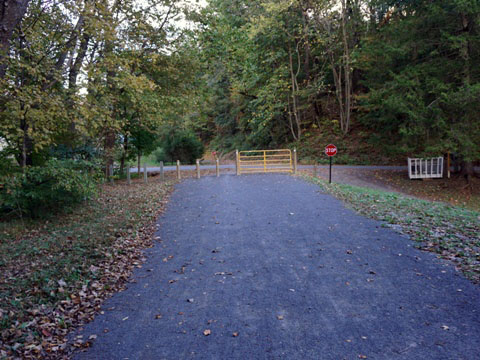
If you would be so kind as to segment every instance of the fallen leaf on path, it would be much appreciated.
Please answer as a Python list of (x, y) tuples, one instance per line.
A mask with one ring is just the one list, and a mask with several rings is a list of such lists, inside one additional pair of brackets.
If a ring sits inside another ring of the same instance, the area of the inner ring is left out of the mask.
[(156, 316), (155, 314), (155, 319), (161, 319), (162, 317), (162, 315), (161, 314), (157, 314)]
[(207, 329), (203, 331), (204, 336), (209, 336), (211, 334), (211, 330)]
[(284, 318), (284, 316), (282, 315), (277, 315), (277, 319), (279, 320), (283, 320)]
[(237, 332), (233, 332), (232, 336), (234, 337), (238, 337), (239, 333)]
[(445, 325), (442, 325), (442, 329), (445, 330), (449, 330), (449, 327)]
[(127, 317), (129, 316), (125, 317), (121, 320), (123, 321), (127, 320), (129, 317)]

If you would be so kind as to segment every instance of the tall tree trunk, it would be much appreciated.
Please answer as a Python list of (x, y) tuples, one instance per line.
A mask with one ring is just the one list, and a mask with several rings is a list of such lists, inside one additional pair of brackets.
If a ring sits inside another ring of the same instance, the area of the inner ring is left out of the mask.
[(343, 63), (344, 69), (344, 78), (345, 86), (344, 90), (345, 106), (344, 113), (345, 113), (343, 130), (344, 134), (348, 133), (350, 125), (351, 112), (352, 90), (352, 73), (350, 67), (350, 52), (346, 28), (346, 15), (347, 9), (345, 0), (342, 0), (342, 19), (341, 23), (342, 31), (342, 36), (344, 51), (344, 59)]
[(123, 174), (124, 168), (125, 167), (126, 157), (128, 149), (128, 136), (124, 136), (123, 149), (120, 166), (120, 173)]
[(467, 184), (471, 185), (471, 179), (474, 175), (474, 166), (472, 161), (462, 161), (462, 171), (461, 173), (464, 177), (467, 183)]
[(141, 165), (141, 152), (139, 151), (137, 155), (137, 173), (140, 177)]
[(288, 111), (289, 127), (293, 137), (296, 142), (298, 139), (293, 126), (292, 111), (290, 101), (290, 96), (287, 97), (288, 107)]
[(0, 3), (0, 79), (4, 78), (7, 68), (7, 60), (10, 48), (10, 41), (14, 30), (21, 22), (26, 12), (30, 0), (1, 0)]
[(291, 46), (290, 42), (288, 43), (289, 61), (289, 65), (290, 73), (291, 77), (292, 101), (293, 112), (296, 124), (297, 129), (296, 136), (296, 140), (299, 140), (301, 135), (300, 121), (299, 116), (297, 102), (297, 98), (296, 93), (297, 87), (293, 65), (293, 58)]

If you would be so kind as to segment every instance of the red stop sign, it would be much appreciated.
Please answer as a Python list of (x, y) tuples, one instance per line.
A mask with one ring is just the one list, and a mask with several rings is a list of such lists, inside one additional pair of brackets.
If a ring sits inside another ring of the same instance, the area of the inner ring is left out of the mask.
[(331, 144), (330, 144), (325, 147), (325, 154), (328, 156), (335, 156), (337, 153), (337, 147), (335, 145)]

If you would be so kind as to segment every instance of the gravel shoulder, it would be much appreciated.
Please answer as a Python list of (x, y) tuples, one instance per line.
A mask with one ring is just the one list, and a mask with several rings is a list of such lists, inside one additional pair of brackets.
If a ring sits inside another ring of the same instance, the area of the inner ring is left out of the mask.
[(159, 219), (158, 242), (146, 252), (147, 261), (135, 271), (128, 288), (105, 302), (102, 314), (80, 332), (84, 339), (97, 335), (91, 348), (75, 354), (77, 359), (387, 359), (475, 359), (480, 347), (480, 289), (458, 274), (451, 264), (414, 248), (412, 241), (375, 221), (357, 215), (331, 196), (321, 192), (318, 187), (299, 178), (282, 175), (204, 177), (200, 180), (188, 179), (178, 185), (164, 216)]

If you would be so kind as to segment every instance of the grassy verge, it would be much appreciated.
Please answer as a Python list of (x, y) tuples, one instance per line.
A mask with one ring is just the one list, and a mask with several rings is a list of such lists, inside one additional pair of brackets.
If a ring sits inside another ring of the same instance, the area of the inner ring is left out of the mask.
[(410, 236), (412, 240), (416, 241), (420, 249), (437, 253), (440, 257), (451, 260), (467, 277), (476, 283), (480, 283), (480, 212), (462, 208), (443, 203), (423, 200), (412, 198), (399, 194), (340, 184), (329, 184), (321, 179), (305, 176), (306, 179), (320, 186), (325, 191), (342, 200), (359, 213), (378, 220), (384, 221), (397, 230)]
[[(155, 220), (165, 206), (173, 181), (161, 182), (154, 180), (145, 185), (140, 181), (130, 186), (124, 184), (104, 185), (97, 199), (75, 209), (71, 213), (40, 221), (24, 221), (18, 220), (0, 223), (0, 358), (9, 357), (57, 358), (68, 354), (67, 335), (70, 329), (92, 319), (104, 298), (122, 288), (133, 268), (142, 262), (142, 249), (152, 245), (152, 235), (155, 229)], [(88, 346), (88, 338), (75, 342), (76, 347)]]

